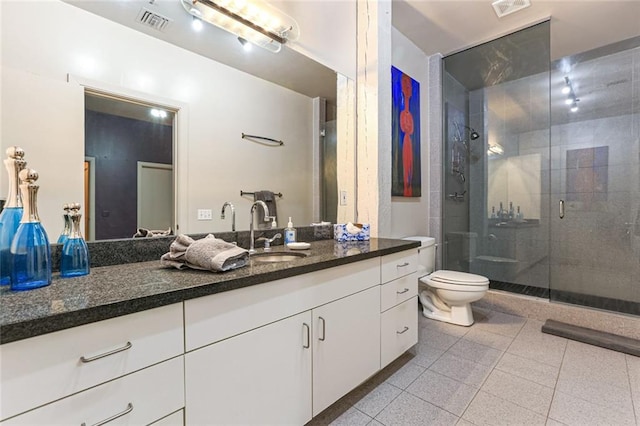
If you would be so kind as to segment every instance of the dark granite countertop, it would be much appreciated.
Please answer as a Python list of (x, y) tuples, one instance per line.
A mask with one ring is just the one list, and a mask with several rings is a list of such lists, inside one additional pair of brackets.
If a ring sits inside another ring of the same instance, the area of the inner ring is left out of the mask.
[[(389, 239), (371, 239), (370, 241), (341, 243), (331, 240), (312, 241), (309, 256), (289, 262), (273, 263), (251, 263), (245, 267), (222, 273), (191, 270), (180, 270), (161, 267), (159, 261), (150, 261), (92, 268), (89, 276), (63, 279), (55, 273), (52, 285), (43, 288), (22, 292), (14, 292), (5, 286), (0, 289), (0, 344), (11, 342), (77, 326), (208, 295), (289, 277), (398, 252), (419, 246), (419, 242)], [(274, 251), (286, 250), (279, 245)]]

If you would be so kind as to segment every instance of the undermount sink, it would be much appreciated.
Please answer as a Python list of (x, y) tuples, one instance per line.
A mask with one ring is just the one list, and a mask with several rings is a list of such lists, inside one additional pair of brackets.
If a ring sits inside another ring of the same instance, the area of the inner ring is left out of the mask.
[(254, 262), (263, 263), (286, 262), (294, 260), (305, 257), (307, 257), (307, 253), (297, 252), (263, 252), (252, 254), (250, 257)]

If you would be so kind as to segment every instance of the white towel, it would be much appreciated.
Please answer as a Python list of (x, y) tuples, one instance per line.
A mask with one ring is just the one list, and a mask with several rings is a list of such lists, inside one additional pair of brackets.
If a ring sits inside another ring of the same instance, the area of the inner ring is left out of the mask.
[(249, 257), (248, 251), (235, 245), (216, 238), (211, 233), (205, 237), (199, 240), (195, 240), (186, 235), (179, 235), (170, 246), (170, 251), (161, 257), (161, 265), (169, 267), (174, 267), (180, 269), (187, 267), (194, 269), (216, 271), (226, 271), (242, 267), (247, 264)]

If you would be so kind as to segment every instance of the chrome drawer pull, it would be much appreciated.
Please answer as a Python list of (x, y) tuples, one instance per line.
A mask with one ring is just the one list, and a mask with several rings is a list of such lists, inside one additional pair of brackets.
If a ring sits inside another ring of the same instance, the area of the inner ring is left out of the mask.
[(410, 264), (409, 262), (405, 262), (405, 263), (398, 265), (396, 265), (398, 268), (403, 267), (409, 266)]
[(409, 289), (407, 288), (405, 288), (401, 291), (397, 291), (397, 293), (398, 295), (403, 294), (409, 291)]
[(132, 343), (131, 342), (127, 342), (123, 347), (98, 355), (91, 357), (87, 357), (89, 358), (82, 356), (80, 357), (80, 361), (84, 363), (88, 363), (120, 352), (126, 351), (132, 347)]
[[(125, 410), (99, 422), (94, 424), (93, 426), (101, 426), (106, 424), (112, 421), (129, 413), (133, 410), (134, 407), (133, 407), (132, 403), (128, 403), (128, 404)], [(86, 426), (86, 422), (82, 422), (81, 426)]]
[(306, 343), (303, 343), (303, 348), (307, 349), (310, 348), (310, 328), (308, 324), (304, 323), (303, 322), (303, 326), (306, 330)]
[(409, 330), (409, 327), (407, 326), (406, 325), (402, 331), (396, 331), (397, 334), (403, 334)]
[(319, 337), (320, 342), (325, 340), (325, 332), (326, 334), (325, 325), (325, 319), (322, 317), (318, 317), (322, 322), (322, 337)]

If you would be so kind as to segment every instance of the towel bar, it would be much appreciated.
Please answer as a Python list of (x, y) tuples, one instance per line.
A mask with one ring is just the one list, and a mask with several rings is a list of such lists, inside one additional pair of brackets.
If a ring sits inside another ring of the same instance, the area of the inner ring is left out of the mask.
[(284, 141), (278, 140), (272, 138), (255, 135), (251, 135), (243, 133), (242, 134), (242, 139), (257, 139), (275, 143), (279, 146), (280, 146), (284, 145)]
[[(246, 195), (253, 195), (256, 193), (254, 192), (250, 192), (242, 191), (241, 189), (240, 194), (241, 196)], [(281, 193), (274, 193), (274, 195), (279, 197), (280, 198), (284, 195)]]

